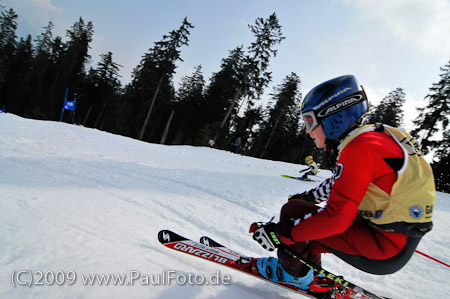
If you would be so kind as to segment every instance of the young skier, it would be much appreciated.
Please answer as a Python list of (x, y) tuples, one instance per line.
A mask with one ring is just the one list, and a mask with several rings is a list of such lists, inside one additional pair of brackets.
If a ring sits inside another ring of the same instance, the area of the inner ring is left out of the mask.
[[(407, 132), (381, 124), (362, 126), (362, 117), (369, 107), (365, 93), (352, 74), (326, 81), (312, 89), (305, 97), (302, 104), (302, 116), (306, 126), (306, 131), (314, 141), (316, 146), (335, 154), (336, 167), (332, 177), (324, 181), (315, 189), (291, 196), (281, 210), (279, 222), (252, 225), (253, 238), (269, 251), (278, 248), (278, 258), (261, 258), (257, 260), (258, 271), (266, 277), (275, 281), (281, 281), (305, 289), (314, 281), (313, 270), (305, 266), (286, 252), (286, 248), (320, 266), (322, 253), (331, 253), (353, 266), (365, 272), (381, 275), (393, 273), (402, 268), (410, 259), (423, 235), (431, 230), (433, 204), (436, 196), (432, 169), (422, 156), (415, 140)], [(325, 200), (326, 204), (321, 207), (315, 205)]]
[(309, 167), (298, 172), (302, 173), (305, 172), (307, 172), (301, 177), (305, 180), (309, 180), (309, 175), (316, 175), (318, 172), (318, 168), (317, 164), (313, 161), (313, 157), (312, 156), (308, 156), (305, 158), (305, 162), (308, 166)]

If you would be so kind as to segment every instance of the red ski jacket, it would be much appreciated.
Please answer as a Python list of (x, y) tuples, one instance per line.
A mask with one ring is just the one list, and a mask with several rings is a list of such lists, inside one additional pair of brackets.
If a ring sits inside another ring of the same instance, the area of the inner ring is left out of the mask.
[(353, 140), (343, 149), (337, 162), (338, 168), (327, 204), (324, 210), (301, 222), (291, 230), (291, 237), (297, 242), (322, 239), (343, 233), (350, 227), (357, 216), (359, 206), (367, 190), (368, 186), (371, 182), (387, 193), (390, 194), (393, 185), (397, 178), (397, 174), (391, 166), (389, 166), (385, 159), (399, 158), (403, 158), (403, 152), (399, 145), (390, 137), (385, 134), (381, 134), (373, 131), (364, 133), (358, 136)]

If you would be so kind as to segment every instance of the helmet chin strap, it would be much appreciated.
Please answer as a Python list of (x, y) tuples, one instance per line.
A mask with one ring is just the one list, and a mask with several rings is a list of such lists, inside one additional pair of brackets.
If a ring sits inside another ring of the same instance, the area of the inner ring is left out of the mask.
[(327, 152), (336, 150), (337, 148), (337, 144), (339, 143), (338, 140), (340, 139), (336, 140), (331, 140), (327, 138), (325, 140), (326, 147), (325, 149)]
[(325, 141), (326, 146), (325, 150), (328, 151), (334, 151), (336, 150), (338, 146), (349, 133), (357, 128), (362, 124), (361, 119), (360, 119), (356, 122), (349, 128), (340, 136), (336, 139), (331, 140), (331, 139), (326, 138)]
[(333, 164), (331, 164), (332, 169), (334, 169), (337, 158), (338, 150), (337, 152), (337, 147), (339, 143), (339, 141), (337, 140), (331, 140), (327, 138), (326, 137), (325, 144), (326, 144), (325, 151), (326, 159)]

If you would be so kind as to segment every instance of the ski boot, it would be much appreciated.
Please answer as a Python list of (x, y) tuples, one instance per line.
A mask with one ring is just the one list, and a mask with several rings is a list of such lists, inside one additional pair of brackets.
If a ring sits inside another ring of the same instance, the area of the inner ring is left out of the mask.
[(301, 277), (295, 277), (291, 275), (284, 270), (279, 263), (277, 258), (267, 257), (269, 258), (261, 258), (257, 259), (256, 264), (258, 270), (261, 275), (275, 282), (279, 282), (291, 285), (303, 290), (309, 290), (309, 286), (313, 279), (313, 270), (311, 269), (305, 276)]
[(314, 275), (314, 279), (309, 286), (310, 291), (318, 298), (329, 299), (351, 299), (356, 298), (353, 294), (352, 290), (349, 289), (322, 275), (317, 275), (319, 276)]
[(312, 294), (317, 298), (326, 299), (349, 299), (353, 298), (346, 288), (338, 284), (334, 281), (321, 275), (314, 275), (311, 268), (306, 275), (302, 277), (295, 277), (286, 272), (279, 263), (277, 258), (269, 257), (267, 258), (261, 258), (254, 260), (258, 272), (263, 276), (275, 282), (291, 285), (295, 287), (306, 291)]

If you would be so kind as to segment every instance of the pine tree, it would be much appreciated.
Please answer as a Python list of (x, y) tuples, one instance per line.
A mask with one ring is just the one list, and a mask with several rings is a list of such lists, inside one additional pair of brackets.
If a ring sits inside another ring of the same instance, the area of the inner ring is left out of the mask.
[(51, 115), (49, 107), (51, 102), (50, 92), (57, 77), (55, 76), (58, 71), (58, 64), (65, 50), (65, 46), (60, 37), (54, 37), (53, 32), (54, 24), (50, 21), (47, 26), (43, 27), (44, 32), (35, 39), (35, 44), (34, 51), (35, 55), (29, 84), (32, 91), (32, 102), (31, 106), (32, 110), (28, 112), (28, 115), (33, 118), (42, 119), (51, 119), (55, 116)]
[(71, 29), (66, 31), (68, 38), (66, 55), (64, 63), (65, 63), (65, 72), (69, 81), (76, 80), (80, 74), (84, 72), (85, 63), (89, 61), (91, 57), (88, 53), (90, 47), (89, 45), (92, 41), (94, 31), (92, 21), (85, 24), (84, 20), (80, 17), (79, 21), (74, 24)]
[(413, 136), (418, 136), (421, 143), (424, 154), (437, 149), (442, 148), (442, 146), (449, 146), (449, 144), (442, 144), (442, 139), (436, 135), (439, 132), (444, 132), (448, 131), (450, 111), (450, 63), (444, 67), (439, 69), (443, 72), (440, 75), (441, 78), (438, 83), (433, 83), (433, 85), (430, 89), (431, 94), (427, 95), (424, 99), (428, 99), (428, 104), (423, 108), (418, 108), (419, 114), (417, 118), (413, 122), (416, 127), (416, 129), (412, 131)]
[(8, 110), (16, 114), (23, 116), (29, 116), (29, 112), (32, 108), (31, 105), (32, 93), (30, 89), (30, 76), (33, 64), (33, 53), (32, 38), (29, 34), (26, 39), (21, 38), (17, 44), (14, 55), (9, 62), (10, 66), (10, 69), (7, 76), (3, 90), (4, 92), (4, 96), (9, 99), (14, 99), (10, 103)]
[(54, 64), (54, 69), (51, 75), (49, 86), (46, 97), (48, 114), (51, 119), (58, 119), (62, 106), (62, 100), (64, 96), (66, 88), (69, 88), (70, 94), (80, 94), (87, 82), (85, 70), (85, 65), (90, 59), (88, 52), (90, 47), (89, 45), (92, 41), (94, 30), (92, 22), (85, 23), (81, 16), (80, 19), (72, 25), (71, 29), (65, 31), (68, 38), (67, 43), (62, 43), (60, 38), (56, 38), (53, 44), (52, 57), (52, 61)]
[(0, 19), (0, 108), (6, 107), (7, 111), (23, 116), (26, 115), (31, 105), (31, 92), (29, 84), (31, 71), (33, 64), (33, 54), (32, 38), (29, 34), (26, 38), (21, 38), (17, 42), (17, 37), (15, 32), (17, 28), (17, 24), (16, 20), (18, 16), (13, 9), (1, 12)]
[[(18, 16), (12, 8), (6, 11), (2, 9), (0, 17), (0, 94), (3, 94), (2, 98), (4, 98), (4, 91), (1, 89), (4, 85), (9, 72), (11, 68), (10, 63), (14, 56), (17, 44), (16, 38), (17, 20)], [(10, 103), (7, 102), (2, 104), (6, 105)]]
[(262, 18), (257, 18), (254, 25), (248, 25), (256, 39), (248, 49), (250, 54), (248, 59), (249, 61), (248, 74), (250, 83), (250, 87), (257, 97), (261, 96), (265, 88), (270, 82), (272, 78), (270, 73), (267, 70), (271, 56), (276, 57), (278, 51), (275, 47), (285, 39), (282, 33), (281, 28), (282, 28), (275, 13), (274, 13), (265, 20)]
[(164, 35), (161, 41), (155, 42), (154, 47), (150, 49), (144, 56), (140, 63), (133, 72), (133, 80), (128, 89), (128, 97), (131, 97), (132, 105), (141, 105), (141, 102), (148, 103), (147, 111), (144, 119), (137, 134), (139, 139), (143, 140), (145, 134), (157, 99), (161, 94), (165, 92), (168, 99), (173, 100), (174, 96), (174, 89), (171, 82), (176, 66), (176, 61), (181, 60), (181, 53), (179, 48), (184, 45), (188, 46), (190, 32), (189, 30), (195, 27), (185, 19), (179, 29), (171, 31), (168, 35)]
[[(89, 95), (84, 96), (84, 102), (89, 103), (89, 107), (84, 118), (83, 125), (86, 125), (92, 110), (95, 106), (96, 113), (95, 122), (93, 123), (93, 127), (103, 130), (105, 122), (109, 119), (110, 123), (115, 121), (111, 119), (111, 115), (118, 119), (120, 110), (118, 101), (121, 85), (119, 78), (120, 76), (119, 71), (122, 66), (114, 62), (112, 57), (113, 53), (109, 52), (108, 53), (100, 55), (101, 59), (96, 69), (91, 69), (88, 76), (92, 85)], [(115, 125), (110, 125), (109, 127), (111, 131), (115, 130)]]
[(442, 72), (438, 83), (434, 83), (430, 90), (430, 94), (426, 96), (428, 103), (425, 108), (418, 108), (419, 115), (413, 123), (416, 125), (416, 129), (412, 132), (412, 136), (418, 136), (421, 143), (424, 154), (433, 153), (433, 161), (432, 166), (434, 173), (437, 189), (444, 192), (450, 192), (450, 137), (449, 128), (450, 106), (450, 63), (440, 69)]
[(38, 55), (42, 53), (47, 54), (51, 53), (52, 49), (53, 40), (53, 35), (54, 23), (51, 21), (49, 21), (48, 25), (44, 27), (45, 31), (35, 39), (36, 43), (35, 50), (37, 54)]
[(255, 147), (255, 140), (258, 136), (257, 132), (263, 123), (264, 119), (264, 107), (256, 105), (251, 101), (249, 101), (248, 106), (244, 113), (242, 117), (238, 115), (235, 115), (233, 120), (234, 126), (230, 140), (234, 140), (239, 137), (241, 137), (243, 143), (241, 153), (247, 155), (254, 155)]
[(179, 87), (176, 93), (176, 101), (174, 105), (175, 117), (173, 129), (174, 135), (172, 143), (179, 144), (206, 145), (198, 140), (200, 131), (203, 124), (203, 120), (205, 116), (202, 107), (204, 107), (205, 100), (204, 95), (205, 81), (203, 75), (201, 66), (197, 66), (191, 76), (186, 76), (182, 77)]
[(435, 181), (438, 190), (443, 192), (450, 193), (450, 131), (444, 131), (443, 136), (442, 143), (440, 147), (436, 150), (435, 155), (435, 160), (431, 165), (433, 169)]
[(227, 113), (227, 109), (233, 103), (233, 109), (236, 109), (233, 102), (235, 97), (242, 89), (243, 82), (241, 76), (244, 72), (245, 62), (245, 54), (241, 46), (229, 51), (229, 57), (222, 59), (220, 71), (213, 73), (210, 79), (210, 83), (205, 90), (205, 101), (201, 108), (204, 115), (204, 123), (202, 132), (210, 134), (210, 136), (204, 136), (201, 138), (207, 140), (212, 139), (216, 136), (220, 126)]
[[(280, 43), (285, 38), (282, 34), (278, 19), (274, 12), (266, 21), (262, 18), (257, 18), (254, 25), (248, 25), (257, 40), (248, 48), (250, 55), (245, 58), (246, 62), (243, 69), (243, 72), (239, 74), (241, 84), (236, 91), (232, 101), (223, 120), (222, 119), (218, 134), (222, 130), (232, 111), (236, 103), (241, 97), (241, 95), (258, 96), (262, 95), (264, 88), (268, 85), (271, 80), (271, 73), (266, 71), (268, 67), (270, 58), (273, 54), (274, 58), (278, 52), (274, 47)], [(217, 133), (214, 140), (215, 142), (218, 136)]]
[(389, 125), (395, 127), (400, 127), (403, 122), (404, 113), (403, 112), (403, 106), (405, 102), (405, 94), (402, 88), (397, 88), (396, 90), (389, 93), (386, 97), (382, 99), (378, 106), (370, 109), (367, 118), (369, 123), (377, 123), (377, 122)]
[(268, 109), (268, 120), (263, 124), (263, 128), (258, 137), (260, 140), (260, 158), (264, 157), (286, 161), (295, 159), (301, 147), (297, 142), (300, 131), (300, 117), (301, 113), (300, 102), (301, 104), (300, 78), (294, 73), (289, 74), (280, 85), (275, 87), (272, 96)]
[(217, 142), (219, 135), (228, 123), (228, 130), (224, 131), (229, 132), (229, 122), (230, 116), (236, 114), (236, 103), (246, 97), (259, 97), (267, 86), (271, 79), (271, 74), (267, 70), (270, 58), (278, 53), (275, 48), (285, 37), (282, 36), (281, 27), (275, 12), (266, 19), (257, 18), (254, 25), (248, 25), (256, 39), (248, 48), (249, 55), (244, 55), (241, 47), (236, 48), (232, 54), (242, 54), (236, 61), (236, 68), (232, 68), (232, 80), (237, 80), (237, 85), (232, 84), (233, 95), (229, 100), (229, 105), (221, 121), (218, 129), (213, 139)]

